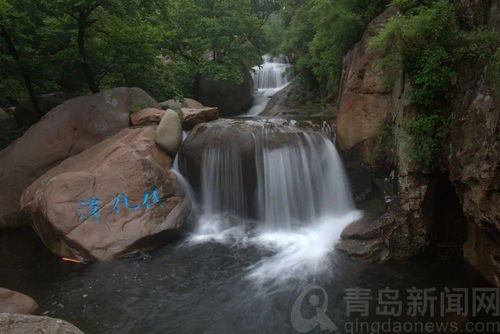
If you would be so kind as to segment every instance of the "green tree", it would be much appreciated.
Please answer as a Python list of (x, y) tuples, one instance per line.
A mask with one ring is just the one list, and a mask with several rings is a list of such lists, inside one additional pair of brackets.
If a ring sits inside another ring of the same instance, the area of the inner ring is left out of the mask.
[(0, 21), (2, 28), (0, 47), (3, 51), (0, 57), (2, 75), (0, 87), (19, 87), (23, 82), (24, 89), (3, 91), (0, 96), (0, 105), (14, 105), (29, 94), (35, 101), (37, 94), (57, 91), (84, 93), (88, 91), (94, 92), (121, 85), (142, 87), (159, 99), (188, 95), (198, 74), (216, 79), (242, 79), (241, 66), (242, 61), (248, 66), (258, 63), (266, 43), (263, 26), (272, 11), (278, 8), (278, 1), (266, 0), (151, 0), (35, 0), (31, 1), (3, 0), (0, 9)]
[[(26, 91), (29, 96), (34, 109), (37, 113), (41, 113), (38, 100), (34, 85), (32, 62), (29, 61), (28, 55), (33, 56), (31, 48), (29, 46), (31, 43), (30, 36), (33, 36), (33, 32), (32, 25), (25, 23), (32, 21), (34, 17), (32, 13), (37, 12), (35, 7), (23, 4), (21, 1), (13, 1), (10, 3), (4, 1), (0, 3), (0, 47), (3, 51), (0, 57), (0, 68), (4, 68), (1, 74), (6, 83), (0, 85), (1, 89), (13, 89), (16, 91), (12, 94), (14, 97), (22, 97), (24, 94), (20, 92), (19, 82), (14, 77), (19, 76), (24, 84)], [(0, 102), (3, 100), (13, 101), (7, 97), (1, 97)]]
[(388, 2), (387, 0), (318, 0), (312, 1), (286, 0), (281, 16), (285, 29), (284, 40), (279, 50), (294, 55), (297, 60), (296, 72), (304, 85), (319, 92), (326, 99), (332, 99), (337, 96), (342, 66), (342, 59), (344, 55), (360, 38), (366, 25), (382, 10)]

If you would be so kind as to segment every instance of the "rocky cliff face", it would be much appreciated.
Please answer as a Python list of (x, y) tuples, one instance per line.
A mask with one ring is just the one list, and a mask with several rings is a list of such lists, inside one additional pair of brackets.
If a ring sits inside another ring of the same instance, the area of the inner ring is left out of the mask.
[[(415, 109), (407, 98), (411, 89), (408, 78), (402, 72), (390, 90), (381, 84), (387, 75), (376, 66), (383, 53), (369, 49), (369, 42), (395, 12), (389, 8), (369, 25), (363, 38), (346, 57), (337, 126), (339, 144), (345, 155), (349, 166), (362, 166), (372, 174), (376, 184), (378, 176), (393, 185), (385, 189), (384, 194), (387, 205), (386, 213), (378, 217), (368, 217), (346, 229), (343, 242), (337, 248), (348, 252), (353, 258), (363, 262), (381, 262), (393, 259), (405, 259), (422, 251), (430, 244), (438, 247), (444, 243), (462, 247), (465, 259), (496, 285), (500, 285), (500, 247), (499, 138), (500, 96), (489, 86), (484, 74), (484, 64), (479, 63), (473, 68), (463, 67), (457, 80), (450, 134), (444, 144), (444, 152), (434, 167), (427, 171), (410, 160), (401, 128), (404, 122), (415, 116)], [(485, 1), (463, 0), (458, 13), (460, 24), (469, 27), (487, 25), (499, 30), (500, 1)]]
[(386, 75), (380, 67), (378, 62), (385, 56), (385, 50), (375, 50), (370, 47), (370, 42), (396, 13), (395, 8), (390, 8), (374, 19), (368, 27), (361, 40), (344, 58), (343, 75), (341, 86), (341, 101), (337, 121), (338, 142), (341, 149), (346, 150), (354, 150), (358, 152), (357, 156), (363, 162), (369, 162), (373, 157), (373, 147), (378, 136), (391, 113), (392, 88), (386, 84)]

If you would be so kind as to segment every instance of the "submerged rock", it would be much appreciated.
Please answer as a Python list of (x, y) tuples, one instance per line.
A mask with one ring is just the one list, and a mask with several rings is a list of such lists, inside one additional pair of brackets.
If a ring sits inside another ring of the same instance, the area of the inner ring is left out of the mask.
[(184, 131), (189, 131), (199, 124), (215, 120), (219, 118), (218, 108), (212, 107), (205, 107), (198, 109), (182, 108), (183, 121), (182, 126)]
[(60, 105), (44, 116), (38, 123), (34, 125), (22, 136), (5, 149), (0, 152), (0, 228), (25, 226), (27, 222), (22, 219), (19, 203), (20, 196), (25, 189), (42, 174), (68, 157), (75, 155), (123, 129), (128, 127), (130, 123), (129, 116), (131, 110), (148, 107), (160, 107), (147, 93), (137, 88), (116, 88), (102, 93), (71, 99)]
[(18, 292), (3, 288), (0, 288), (0, 313), (8, 313), (27, 314), (31, 314), (39, 307), (35, 300), (28, 296)]
[(137, 126), (154, 125), (159, 124), (162, 118), (165, 113), (165, 111), (161, 109), (150, 108), (146, 108), (141, 110), (137, 112), (132, 113), (130, 117), (131, 123), (133, 126)]
[(38, 333), (63, 334), (84, 334), (83, 332), (73, 325), (65, 321), (48, 317), (27, 315), (3, 313), (0, 313), (0, 333), (17, 334), (34, 334)]
[(168, 153), (173, 157), (177, 154), (177, 152), (182, 140), (182, 123), (180, 115), (175, 111), (170, 109), (165, 111), (159, 124), (156, 130), (156, 143)]
[(155, 145), (155, 130), (151, 126), (134, 129), (127, 129), (77, 155), (66, 160), (40, 177), (22, 194), (21, 207), (30, 219), (34, 229), (48, 248), (53, 252), (61, 256), (81, 260), (109, 260), (118, 256), (135, 251), (148, 250), (178, 237), (182, 232), (189, 209), (189, 204), (184, 198), (176, 196), (177, 185), (174, 175), (169, 171), (173, 160)]

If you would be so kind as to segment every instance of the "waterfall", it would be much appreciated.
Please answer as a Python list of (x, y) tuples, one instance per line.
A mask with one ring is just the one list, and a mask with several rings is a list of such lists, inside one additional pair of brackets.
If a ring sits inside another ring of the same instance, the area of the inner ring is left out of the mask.
[(317, 221), (323, 216), (341, 214), (353, 210), (353, 205), (350, 192), (338, 154), (332, 142), (328, 140), (320, 133), (316, 132), (310, 133), (304, 132), (292, 133), (291, 142), (281, 147), (274, 147), (269, 145), (279, 132), (269, 133), (269, 129), (265, 129), (257, 150), (258, 202), (259, 216), (265, 229), (272, 230), (290, 230)]
[(271, 249), (275, 255), (262, 261), (251, 270), (249, 276), (256, 278), (279, 280), (301, 274), (322, 270), (328, 266), (328, 255), (346, 225), (361, 216), (355, 209), (342, 163), (334, 145), (320, 129), (302, 129), (292, 121), (274, 120), (221, 120), (207, 124), (186, 140), (180, 153), (187, 156), (193, 145), (202, 150), (201, 170), (193, 172), (185, 170), (183, 174), (192, 175), (193, 182), (200, 173), (198, 197), (202, 211), (190, 242), (216, 241), (230, 244), (249, 245)]
[(254, 94), (253, 106), (244, 116), (254, 116), (260, 114), (264, 109), (272, 96), (288, 85), (292, 77), (291, 66), (288, 59), (285, 55), (280, 55), (273, 57), (270, 55), (264, 55), (262, 64), (253, 68), (253, 78), (255, 91)]

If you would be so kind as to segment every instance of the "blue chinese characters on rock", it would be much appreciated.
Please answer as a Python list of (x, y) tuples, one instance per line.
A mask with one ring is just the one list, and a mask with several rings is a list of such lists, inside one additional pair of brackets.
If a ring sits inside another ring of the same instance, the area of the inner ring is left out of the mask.
[[(131, 203), (131, 201), (126, 193), (117, 194), (114, 199), (112, 209), (114, 212), (119, 213), (123, 210), (130, 210), (134, 211), (142, 209), (148, 210), (153, 209), (158, 206), (163, 207), (165, 199), (161, 198), (157, 189), (155, 187), (150, 191), (144, 191), (143, 197), (140, 203), (135, 205)], [(77, 216), (80, 222), (92, 220), (99, 223), (100, 219), (99, 213), (101, 209), (103, 209), (102, 201), (97, 197), (93, 196), (87, 200), (81, 200), (80, 205), (76, 208)]]

